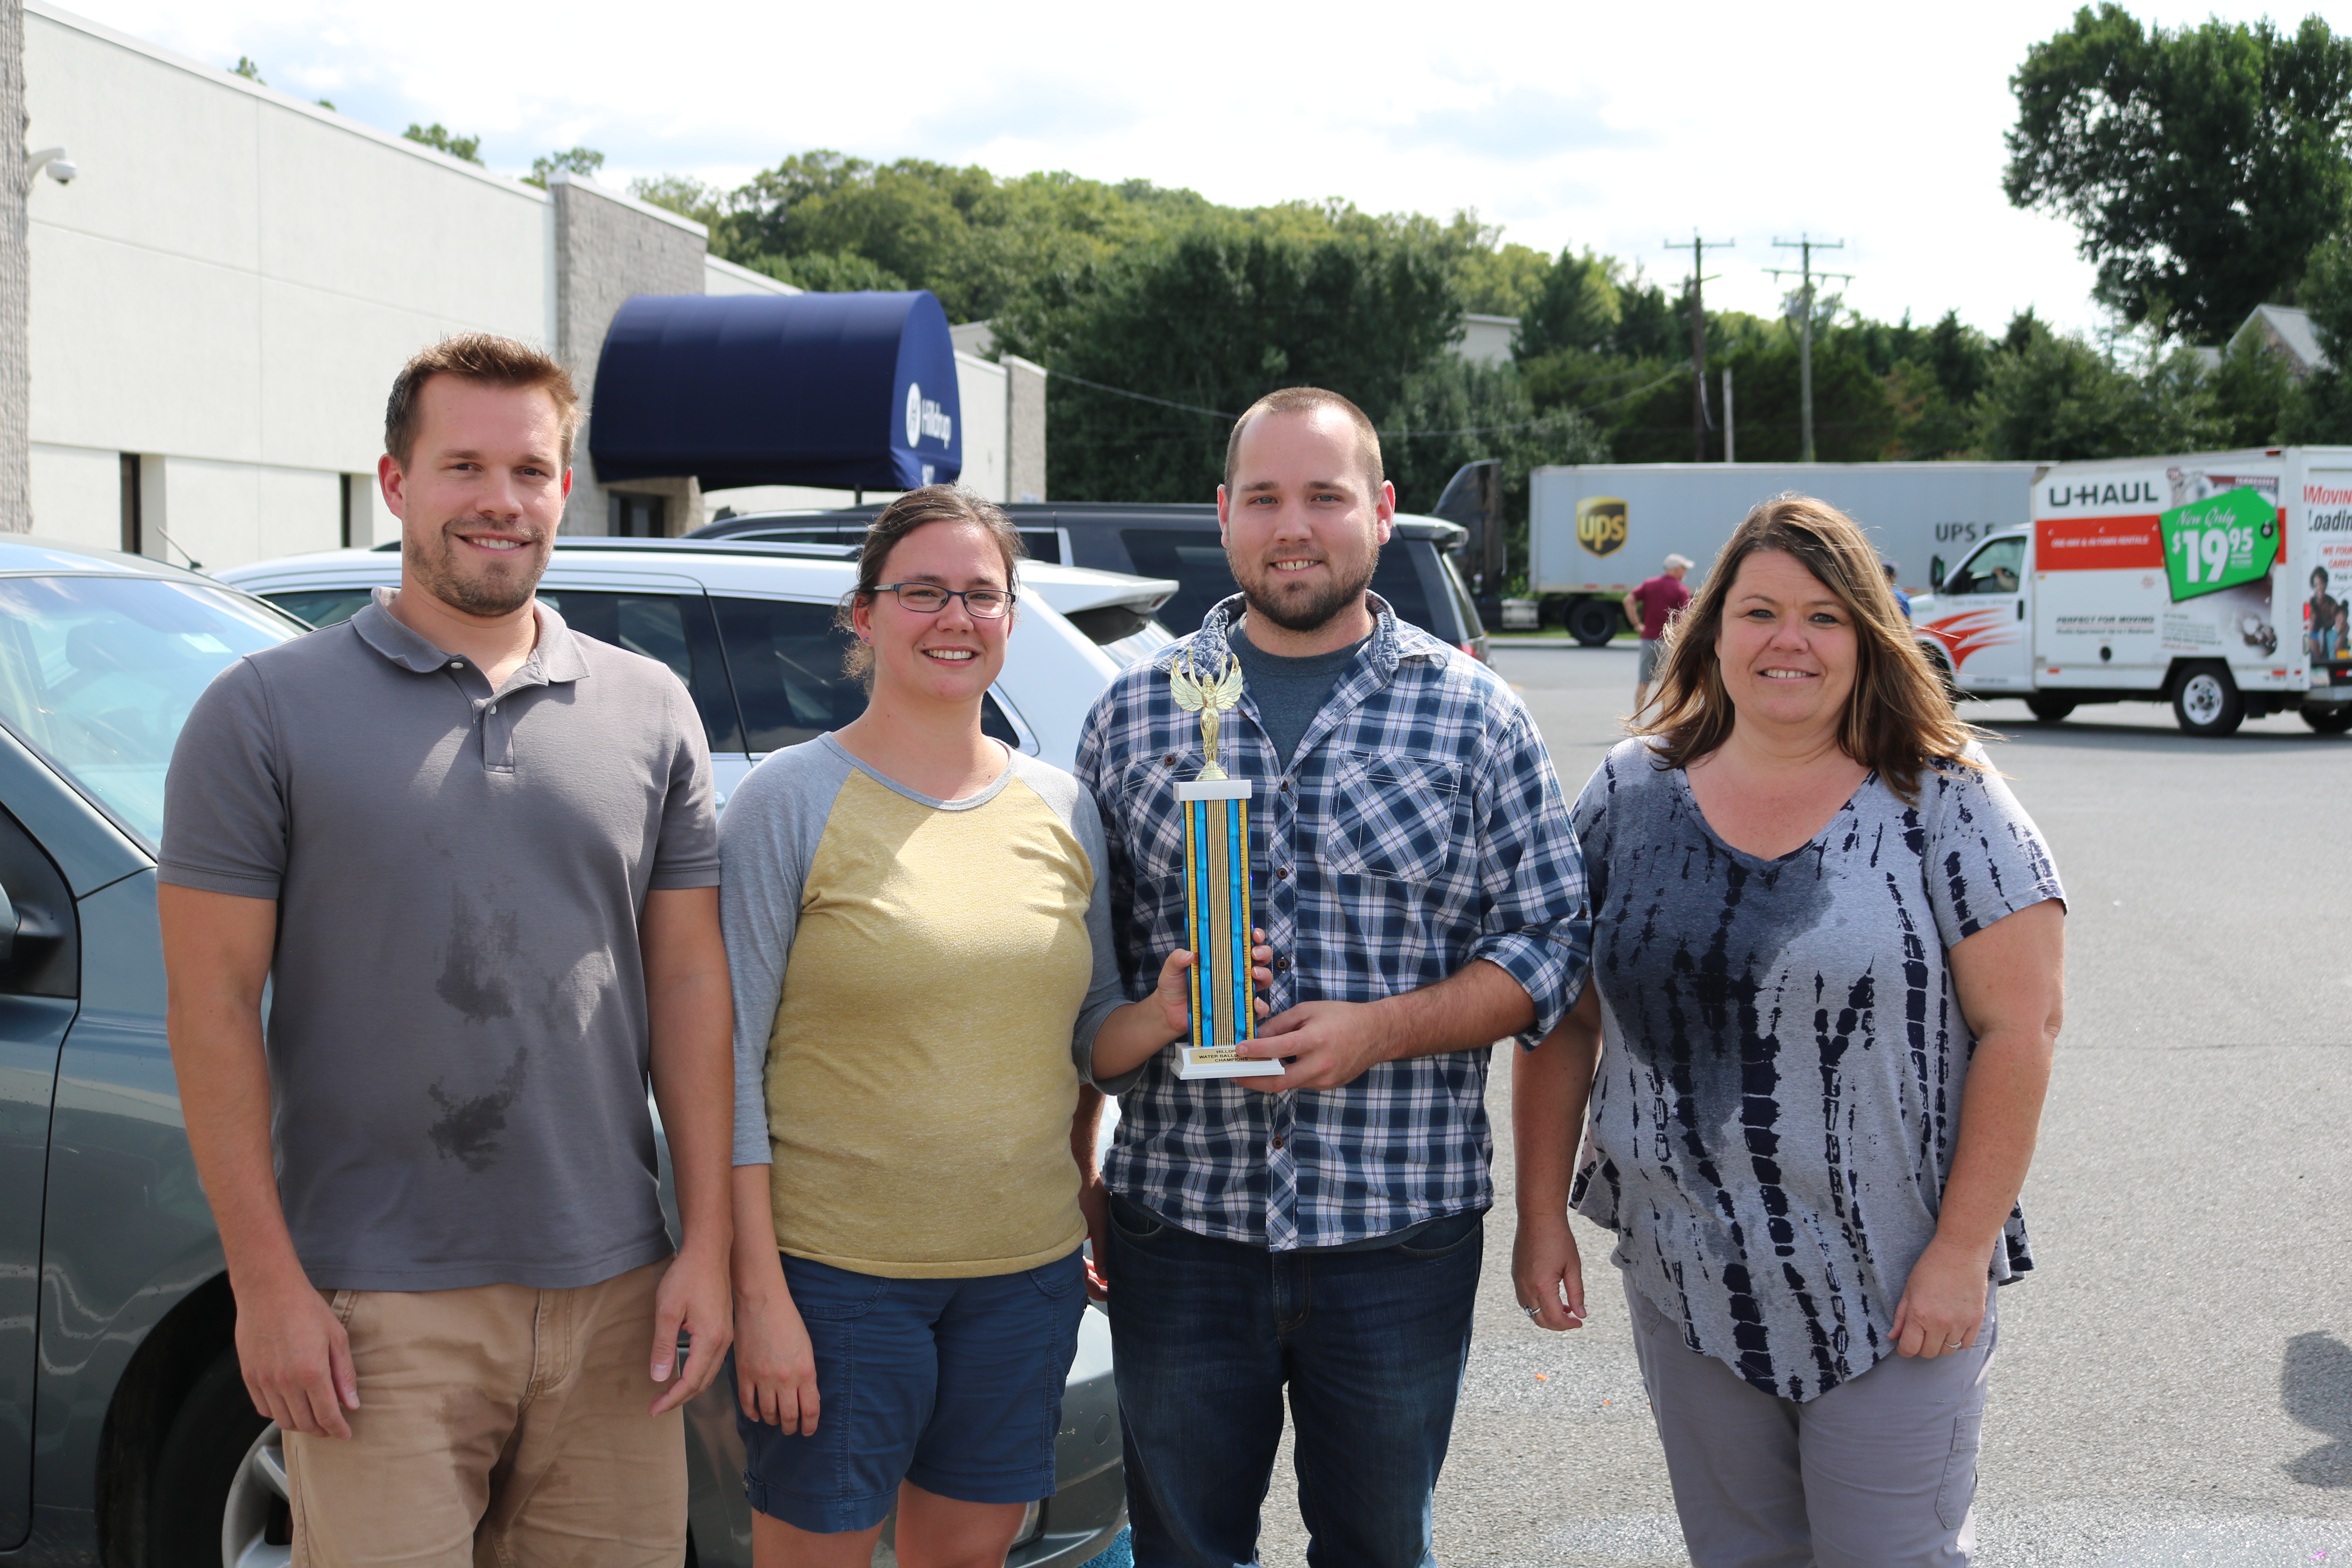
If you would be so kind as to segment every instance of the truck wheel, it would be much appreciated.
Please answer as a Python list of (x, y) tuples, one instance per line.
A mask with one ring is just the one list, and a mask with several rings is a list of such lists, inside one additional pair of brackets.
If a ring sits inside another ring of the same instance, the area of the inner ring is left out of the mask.
[(1589, 598), (1577, 602), (1568, 612), (1567, 627), (1577, 642), (1585, 647), (1603, 647), (1613, 638), (1622, 621), (1619, 607), (1603, 600)]
[(256, 1411), (244, 1385), (235, 1349), (224, 1351), (194, 1384), (167, 1435), (153, 1484), (148, 1533), (151, 1568), (278, 1568), (291, 1562), (290, 1519), (278, 1429)]
[(2026, 706), (2037, 721), (2047, 723), (2055, 723), (2067, 718), (2077, 705), (2074, 700), (2039, 694), (2026, 698)]
[(2214, 662), (2190, 666), (2176, 687), (2173, 700), (2177, 721), (2184, 733), (2209, 738), (2225, 737), (2237, 731), (2244, 716), (2244, 702), (2225, 665)]
[(2352, 731), (2352, 704), (2329, 709), (2302, 708), (2301, 715), (2307, 726), (2316, 733), (2326, 735), (2337, 735)]

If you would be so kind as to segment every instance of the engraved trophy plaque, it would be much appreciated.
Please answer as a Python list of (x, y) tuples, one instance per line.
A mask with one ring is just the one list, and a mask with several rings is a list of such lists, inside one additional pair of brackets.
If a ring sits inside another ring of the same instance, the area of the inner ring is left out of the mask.
[(1189, 1079), (1282, 1075), (1279, 1060), (1242, 1058), (1236, 1047), (1255, 1035), (1255, 994), (1251, 973), (1253, 917), (1249, 864), (1248, 809), (1253, 785), (1229, 777), (1220, 764), (1220, 717), (1237, 704), (1244, 683), (1239, 661), (1227, 649), (1223, 665), (1213, 672), (1181, 654), (1169, 669), (1173, 698), (1182, 710), (1199, 712), (1205, 763), (1194, 780), (1177, 784), (1177, 797), (1184, 820), (1187, 940), (1197, 959), (1191, 972), (1191, 1034), (1180, 1053), (1179, 1077)]

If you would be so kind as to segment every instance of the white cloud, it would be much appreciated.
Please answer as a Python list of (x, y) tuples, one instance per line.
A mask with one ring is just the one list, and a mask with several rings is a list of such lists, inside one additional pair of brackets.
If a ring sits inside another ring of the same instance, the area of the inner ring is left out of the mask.
[[(824, 145), (878, 159), (906, 156), (1190, 186), (1222, 203), (1341, 196), (1370, 209), (1475, 210), (1515, 239), (1550, 250), (1572, 243), (1622, 255), (1670, 283), (1687, 269), (1662, 243), (1692, 229), (1738, 240), (1712, 268), (1711, 303), (1769, 313), (1782, 289), (1763, 269), (1788, 258), (1769, 242), (1802, 232), (1848, 242), (1832, 265), (1856, 275), (1845, 296), (1869, 314), (1930, 320), (1950, 307), (1990, 331), (2028, 304), (2062, 323), (2090, 324), (2090, 273), (2063, 222), (2011, 209), (2000, 191), (2011, 73), (2031, 44), (2068, 26), (2071, 5), (2000, 0), (1963, 9), (1841, 1), (1794, 8), (1727, 3), (1656, 6), (1521, 0), (1333, 7), (1286, 1), (1174, 9), (1052, 3), (992, 6), (914, 0), (869, 10), (711, 0), (656, 7), (590, 0), (555, 10), (514, 0), (80, 0), (94, 18), (210, 62), (252, 55), (274, 82), (332, 94), (344, 111), (395, 131), (416, 120), (482, 135), (492, 165), (520, 170), (539, 153), (584, 142), (608, 153), (607, 179), (674, 171), (728, 184), (790, 153)], [(2195, 23), (2207, 12), (2174, 4), (2161, 20)]]

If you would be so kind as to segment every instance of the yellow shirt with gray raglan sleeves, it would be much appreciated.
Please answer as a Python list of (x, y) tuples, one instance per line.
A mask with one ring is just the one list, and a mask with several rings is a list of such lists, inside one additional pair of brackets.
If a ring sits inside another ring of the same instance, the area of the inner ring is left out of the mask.
[(1067, 773), (1017, 752), (998, 781), (969, 798), (942, 802), (910, 790), (857, 762), (829, 735), (770, 755), (733, 792), (720, 826), (722, 914), (735, 999), (736, 1164), (769, 1163), (776, 1242), (782, 1252), (861, 1273), (893, 1278), (966, 1278), (1015, 1272), (1065, 1258), (1086, 1239), (1069, 1140), (1080, 1075), (1103, 1017), (1124, 1001), (1110, 935), (1104, 836), (1094, 803)]

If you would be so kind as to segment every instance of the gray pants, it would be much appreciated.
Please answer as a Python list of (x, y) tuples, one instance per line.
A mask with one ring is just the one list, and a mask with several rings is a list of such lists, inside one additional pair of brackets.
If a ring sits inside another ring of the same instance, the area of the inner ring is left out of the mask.
[(1661, 1437), (1686, 1547), (1696, 1568), (1963, 1568), (1974, 1552), (1973, 1501), (1983, 1405), (1998, 1327), (1990, 1294), (1977, 1346), (1927, 1361), (1890, 1355), (1861, 1376), (1802, 1405), (1772, 1395), (1744, 1381), (1724, 1363), (1687, 1348), (1681, 1328), (1633, 1288), (1625, 1284), (1640, 1364)]

